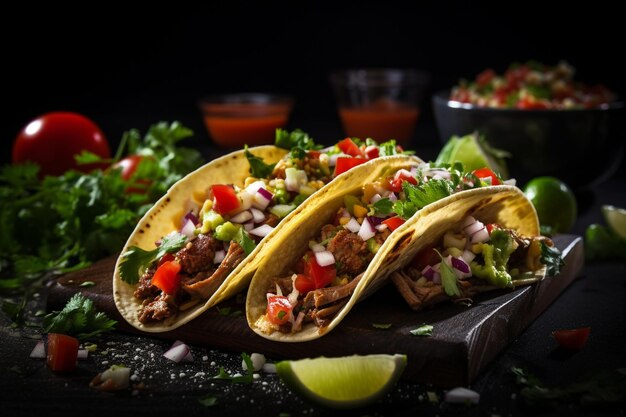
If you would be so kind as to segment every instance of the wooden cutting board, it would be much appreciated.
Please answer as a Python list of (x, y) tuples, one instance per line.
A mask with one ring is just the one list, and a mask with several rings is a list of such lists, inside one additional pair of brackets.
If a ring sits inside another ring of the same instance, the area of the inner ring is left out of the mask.
[[(87, 269), (62, 276), (49, 290), (47, 310), (60, 310), (74, 293), (79, 292), (94, 300), (97, 307), (118, 321), (118, 330), (173, 340), (179, 339), (191, 345), (204, 346), (235, 352), (262, 353), (273, 359), (295, 359), (308, 357), (382, 353), (403, 353), (408, 355), (408, 365), (403, 377), (411, 380), (443, 387), (466, 385), (472, 382), (490, 361), (522, 332), (528, 325), (550, 305), (579, 274), (584, 262), (583, 238), (573, 235), (560, 235), (553, 240), (562, 252), (566, 263), (559, 276), (545, 279), (540, 283), (512, 290), (500, 290), (476, 296), (471, 307), (447, 303), (430, 310), (418, 313), (411, 311), (392, 285), (388, 285), (372, 296), (356, 305), (340, 325), (322, 338), (310, 342), (294, 343), (283, 343), (266, 340), (250, 330), (245, 319), (243, 293), (217, 308), (213, 308), (186, 325), (165, 333), (142, 333), (126, 323), (116, 310), (112, 294), (112, 280), (115, 256), (97, 262)], [(435, 326), (431, 337), (412, 336), (409, 331), (425, 324)], [(388, 329), (375, 328), (372, 324), (392, 324)], [(79, 286), (87, 280), (96, 284), (90, 287)]]

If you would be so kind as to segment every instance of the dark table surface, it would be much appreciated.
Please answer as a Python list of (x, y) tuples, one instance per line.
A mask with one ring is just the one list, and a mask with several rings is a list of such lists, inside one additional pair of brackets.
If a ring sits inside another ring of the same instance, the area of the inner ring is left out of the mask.
[[(13, 329), (7, 317), (0, 313), (0, 409), (3, 416), (24, 415), (141, 415), (145, 414), (226, 415), (252, 414), (274, 416), (324, 415), (331, 412), (308, 404), (287, 389), (275, 374), (260, 373), (252, 384), (236, 384), (212, 379), (222, 365), (230, 373), (241, 372), (241, 352), (221, 351), (205, 347), (192, 346), (193, 362), (176, 364), (161, 357), (171, 343), (160, 339), (114, 332), (99, 339), (97, 352), (79, 362), (77, 371), (67, 376), (53, 374), (42, 360), (30, 359), (29, 354), (42, 333), (36, 328)], [(590, 371), (626, 368), (626, 313), (624, 301), (626, 294), (626, 263), (618, 261), (586, 262), (579, 276), (546, 311), (497, 357), (469, 387), (481, 394), (480, 404), (473, 406), (447, 404), (443, 401), (444, 389), (401, 380), (393, 391), (376, 404), (368, 408), (340, 413), (344, 415), (413, 415), (436, 416), (452, 415), (491, 416), (541, 415), (625, 415), (624, 403), (608, 408), (583, 408), (574, 400), (546, 408), (529, 407), (510, 368), (520, 367), (534, 374), (549, 386), (565, 386)], [(626, 178), (623, 167), (612, 178), (588, 191), (578, 194), (579, 216), (571, 233), (582, 235), (590, 223), (603, 223), (600, 206), (607, 203), (626, 208)], [(122, 363), (132, 368), (132, 383), (143, 383), (144, 387), (111, 394), (93, 390), (87, 385), (96, 374), (116, 363)], [(591, 335), (583, 351), (568, 354), (558, 349), (551, 334), (552, 330), (584, 327), (591, 326)], [(412, 146), (424, 160), (434, 158), (440, 148), (433, 129), (426, 125), (419, 129)], [(336, 124), (302, 120), (300, 126), (306, 131), (310, 125), (317, 137), (337, 138), (339, 134)], [(33, 313), (45, 305), (46, 293), (43, 289), (28, 308)], [(197, 141), (207, 159), (225, 152)], [(197, 399), (208, 394), (217, 397), (217, 405), (206, 408)], [(438, 397), (437, 403), (428, 399), (434, 394)]]

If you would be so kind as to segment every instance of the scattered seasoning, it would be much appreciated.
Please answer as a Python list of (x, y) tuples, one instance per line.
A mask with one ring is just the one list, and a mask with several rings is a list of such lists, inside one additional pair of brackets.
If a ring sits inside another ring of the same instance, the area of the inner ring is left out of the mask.
[(386, 323), (382, 324), (378, 323), (373, 323), (372, 326), (373, 328), (385, 330), (391, 328), (392, 324), (393, 323)]
[(431, 336), (433, 331), (433, 326), (431, 325), (423, 325), (415, 329), (411, 330), (410, 329), (410, 333), (415, 336)]
[(435, 392), (431, 391), (427, 391), (427, 395), (429, 402), (434, 403), (438, 403), (439, 401), (438, 395)]

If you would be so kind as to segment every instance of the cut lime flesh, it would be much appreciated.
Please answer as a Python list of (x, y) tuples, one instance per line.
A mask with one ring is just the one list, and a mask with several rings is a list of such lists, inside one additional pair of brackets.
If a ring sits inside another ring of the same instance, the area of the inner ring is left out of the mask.
[(602, 205), (602, 211), (603, 215), (607, 224), (612, 231), (623, 239), (626, 239), (626, 209), (620, 208), (610, 205)]
[[(460, 161), (466, 171), (472, 171), (479, 168), (488, 167), (505, 179), (508, 178), (508, 170), (504, 159), (493, 154), (493, 151), (478, 134), (472, 134), (461, 137), (454, 136), (446, 143), (440, 152), (435, 162), (437, 165), (444, 164), (453, 164)], [(498, 150), (496, 151), (502, 153), (503, 151)]]

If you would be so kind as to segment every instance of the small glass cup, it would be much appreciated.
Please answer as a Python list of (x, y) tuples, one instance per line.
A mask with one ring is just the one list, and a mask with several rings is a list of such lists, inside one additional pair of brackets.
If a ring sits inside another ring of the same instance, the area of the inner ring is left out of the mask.
[(428, 82), (428, 74), (414, 69), (370, 68), (362, 69), (349, 69), (333, 71), (329, 77), (336, 96), (339, 115), (346, 135), (362, 139), (371, 138), (380, 141), (395, 139), (400, 145), (408, 145), (412, 139), (420, 112), (420, 106), (424, 90)]
[(234, 93), (208, 96), (199, 100), (198, 105), (211, 138), (217, 145), (226, 148), (239, 148), (245, 145), (253, 146), (274, 143), (276, 129), (285, 127), (289, 119), (294, 102), (293, 98), (287, 95), (263, 93)]

